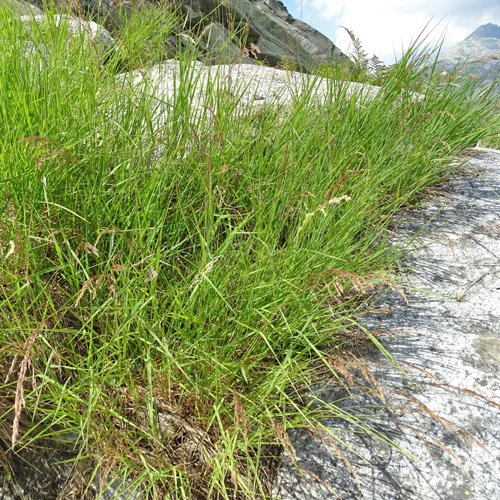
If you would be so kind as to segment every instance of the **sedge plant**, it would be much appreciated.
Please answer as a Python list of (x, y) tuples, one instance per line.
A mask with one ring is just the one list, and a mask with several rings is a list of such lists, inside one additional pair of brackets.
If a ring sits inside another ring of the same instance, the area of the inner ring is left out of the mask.
[[(192, 52), (178, 53), (180, 74), (172, 100), (158, 99), (158, 82), (136, 85), (128, 74), (115, 78), (122, 59), (102, 55), (85, 37), (48, 23), (41, 29), (26, 30), (22, 22), (0, 11), (0, 177), (4, 196), (0, 201), (0, 309), (1, 423), (2, 463), (31, 448), (68, 433), (74, 436), (70, 465), (89, 464), (80, 496), (88, 494), (88, 483), (107, 474), (126, 478), (130, 493), (139, 489), (153, 498), (263, 498), (270, 495), (276, 461), (282, 447), (291, 451), (286, 432), (294, 428), (320, 428), (326, 416), (355, 425), (358, 432), (376, 433), (364, 422), (362, 408), (350, 413), (332, 403), (320, 411), (302, 397), (317, 379), (342, 381), (334, 360), (345, 355), (350, 334), (357, 325), (360, 303), (379, 286), (390, 281), (394, 254), (384, 246), (386, 230), (395, 211), (416, 202), (427, 186), (446, 177), (459, 153), (498, 126), (487, 95), (470, 101), (467, 89), (447, 88), (438, 92), (431, 77), (419, 97), (411, 90), (427, 65), (420, 46), (415, 45), (393, 69), (375, 96), (349, 92), (347, 84), (331, 78), (327, 98), (316, 100), (314, 77), (290, 104), (240, 110), (244, 86), (233, 92), (221, 92), (216, 67), (202, 94), (194, 91), (200, 83)], [(135, 41), (156, 32), (148, 28), (126, 36)], [(141, 61), (141, 54), (127, 53), (127, 61)], [(366, 340), (382, 346), (372, 334)], [(35, 47), (26, 58), (26, 46)]]

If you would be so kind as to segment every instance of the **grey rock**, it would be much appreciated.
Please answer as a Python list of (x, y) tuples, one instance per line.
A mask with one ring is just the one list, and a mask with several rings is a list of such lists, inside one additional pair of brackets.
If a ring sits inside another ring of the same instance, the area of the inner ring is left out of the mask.
[[(102, 26), (94, 22), (85, 20), (71, 16), (66, 15), (54, 15), (52, 20), (56, 26), (62, 25), (75, 34), (83, 33), (85, 39), (96, 43), (104, 49), (110, 49), (114, 44), (114, 40), (110, 33)], [(21, 16), (21, 20), (25, 25), (27, 29), (31, 29), (31, 23), (34, 21), (39, 24), (47, 23), (47, 15), (37, 15), (35, 16)]]
[(33, 5), (28, 2), (24, 0), (0, 0), (0, 7), (6, 8), (10, 10), (15, 14), (20, 15), (28, 15), (31, 13), (34, 15), (39, 15), (43, 13), (37, 6)]
[[(307, 24), (292, 17), (282, 2), (275, 0), (228, 0), (223, 7), (219, 0), (180, 0), (189, 23), (192, 27), (201, 22), (201, 27), (211, 23), (218, 23), (227, 28), (233, 27), (236, 39), (240, 39), (241, 43), (251, 42), (257, 45), (260, 51), (259, 58), (265, 60), (271, 65), (275, 65), (287, 55), (298, 62), (301, 68), (309, 70), (320, 64), (327, 62), (347, 62), (347, 58), (329, 39)], [(248, 31), (244, 30), (247, 25)]]
[[(143, 86), (151, 90), (153, 101), (156, 105), (154, 110), (155, 120), (159, 124), (168, 122), (168, 116), (175, 105), (176, 96), (180, 94), (178, 90), (182, 83), (182, 78), (193, 73), (192, 81), (196, 82), (196, 88), (190, 93), (192, 126), (196, 125), (199, 115), (206, 112), (205, 106), (216, 107), (217, 95), (223, 94), (228, 98), (237, 100), (237, 110), (242, 113), (267, 105), (274, 104), (288, 106), (306, 88), (313, 86), (312, 94), (319, 104), (332, 97), (330, 92), (331, 82), (327, 79), (306, 75), (302, 73), (255, 65), (245, 64), (236, 65), (224, 64), (213, 66), (205, 65), (200, 62), (193, 62), (190, 67), (186, 66), (182, 72), (178, 60), (169, 60), (146, 71), (138, 71), (117, 75), (117, 82), (139, 88)], [(354, 96), (359, 99), (363, 96), (372, 97), (379, 91), (379, 87), (352, 82), (342, 84), (347, 86), (346, 92), (349, 97)]]
[(31, 75), (36, 75), (41, 73), (44, 67), (48, 64), (50, 56), (50, 52), (45, 45), (41, 44), (35, 44), (29, 41), (24, 44), (24, 57), (27, 63), (27, 64), (23, 70), (27, 71)]
[(92, 482), (92, 488), (95, 493), (96, 500), (144, 500), (148, 497), (141, 492), (136, 485), (129, 481), (124, 476), (119, 476), (119, 477), (109, 480), (105, 484), (105, 489), (100, 493), (100, 483), (97, 479)]
[(133, 500), (141, 500), (147, 498), (139, 488), (138, 484), (117, 473), (115, 477), (111, 475), (104, 477), (103, 469), (94, 474), (92, 463), (82, 460), (71, 463), (70, 460), (76, 460), (78, 455), (75, 449), (77, 434), (69, 432), (64, 432), (48, 442), (45, 447), (40, 442), (36, 454), (20, 450), (15, 456), (9, 455), (12, 472), (12, 477), (9, 481), (0, 469), (0, 500), (42, 500), (49, 499), (70, 500)]
[[(77, 16), (91, 19), (110, 28), (116, 28), (122, 25), (129, 17), (132, 11), (132, 3), (139, 5), (143, 1), (121, 0), (116, 2), (112, 0), (76, 0), (69, 2), (62, 0), (54, 0), (49, 4), (64, 13), (71, 13)], [(44, 10), (48, 3), (44, 0), (32, 0), (40, 9)]]
[[(257, 57), (272, 66), (276, 65), (286, 56), (296, 61), (303, 70), (311, 70), (321, 63), (349, 63), (347, 57), (326, 37), (312, 27), (290, 15), (283, 3), (277, 0), (228, 0), (224, 2), (217, 0), (174, 0), (174, 4), (179, 7), (185, 22), (182, 28), (167, 41), (167, 46), (172, 47), (176, 42), (185, 45), (186, 36), (191, 37), (193, 44), (187, 44), (200, 50), (200, 61), (208, 56), (210, 60), (220, 62), (221, 58), (226, 62), (243, 61), (250, 63), (252, 58), (246, 57), (244, 48), (252, 43), (258, 46), (260, 52)], [(113, 0), (78, 0), (71, 9), (73, 13), (94, 19), (108, 28), (115, 29), (121, 26), (130, 16), (134, 8), (154, 3), (147, 0), (128, 0), (117, 2)], [(67, 3), (63, 0), (55, 0), (55, 4), (63, 10), (68, 10)], [(34, 0), (42, 9), (44, 4), (43, 0)]]
[[(235, 114), (243, 114), (255, 112), (262, 107), (276, 105), (283, 117), (287, 114), (291, 105), (306, 89), (311, 92), (310, 101), (321, 105), (328, 99), (333, 99), (332, 91), (332, 82), (328, 79), (302, 73), (249, 64), (223, 64), (211, 66), (198, 61), (182, 65), (182, 71), (178, 60), (168, 60), (145, 71), (136, 71), (117, 75), (116, 80), (118, 86), (131, 87), (138, 96), (145, 91), (151, 96), (151, 115), (157, 127), (169, 134), (172, 114), (178, 106), (177, 99), (189, 99), (190, 114), (189, 119), (190, 126), (197, 128), (204, 118), (210, 121), (212, 116), (211, 111), (216, 112), (220, 99), (229, 100)], [(345, 95), (357, 102), (365, 98), (370, 99), (378, 93), (380, 87), (353, 82), (338, 82), (333, 84), (345, 87)], [(159, 159), (164, 152), (160, 144), (153, 153), (153, 159)], [(124, 101), (121, 109), (131, 104)], [(186, 80), (190, 90), (186, 93)]]
[(85, 15), (95, 17), (98, 21), (103, 23), (108, 22), (110, 26), (116, 27), (120, 26), (131, 14), (133, 1), (129, 0), (119, 1), (118, 2), (111, 0), (79, 0), (79, 6)]
[(316, 396), (326, 403), (337, 404), (347, 412), (366, 414), (363, 423), (388, 437), (412, 455), (413, 459), (376, 437), (355, 433), (355, 427), (336, 418), (325, 422), (327, 429), (342, 439), (351, 449), (342, 448), (359, 480), (359, 488), (350, 469), (326, 439), (321, 441), (304, 432), (296, 431), (290, 435), (303, 475), (299, 473), (288, 456), (283, 459), (276, 494), (286, 500), (334, 499), (337, 492), (343, 500), (361, 500), (490, 500), (500, 498), (500, 308), (500, 151), (478, 148), (472, 151), (467, 164), (454, 174), (439, 196), (428, 203), (423, 210), (408, 211), (398, 214), (390, 241), (394, 245), (410, 245), (411, 252), (400, 264), (405, 277), (399, 284), (406, 296), (395, 290), (381, 293), (375, 306), (387, 312), (364, 314), (361, 322), (367, 330), (389, 332), (382, 342), (408, 376), (380, 354), (375, 355), (369, 366), (377, 380), (384, 388), (391, 412), (377, 399), (356, 391), (346, 405), (337, 402), (344, 393), (336, 384), (318, 387)]
[(214, 54), (210, 58), (211, 62), (216, 63), (231, 63), (236, 62), (241, 59), (242, 55), (241, 51), (235, 43), (231, 41), (231, 34), (227, 28), (218, 24), (211, 24), (205, 28), (200, 36), (200, 47), (205, 54)]

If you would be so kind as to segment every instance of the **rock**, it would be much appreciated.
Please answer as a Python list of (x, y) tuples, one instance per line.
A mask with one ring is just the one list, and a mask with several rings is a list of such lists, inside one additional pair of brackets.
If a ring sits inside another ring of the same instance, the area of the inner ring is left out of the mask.
[(24, 57), (28, 63), (25, 69), (31, 75), (40, 74), (45, 66), (49, 63), (50, 53), (46, 45), (40, 44), (35, 44), (29, 41), (24, 44)]
[[(116, 43), (107, 29), (95, 22), (82, 19), (70, 14), (64, 15), (53, 15), (51, 20), (57, 26), (62, 24), (73, 33), (84, 33), (87, 40), (95, 42), (103, 48), (108, 50)], [(0, 0), (0, 5), (12, 10), (13, 14), (18, 15), (27, 28), (30, 29), (31, 23), (35, 22), (39, 24), (47, 22), (47, 18), (40, 8), (23, 0)]]
[[(319, 105), (332, 95), (329, 91), (331, 87), (330, 80), (301, 73), (256, 65), (244, 64), (238, 65), (224, 64), (216, 66), (208, 66), (196, 61), (181, 72), (179, 62), (175, 60), (169, 60), (146, 71), (138, 71), (117, 75), (117, 81), (122, 85), (140, 86), (145, 85), (152, 90), (153, 102), (158, 103), (154, 111), (156, 123), (160, 124), (169, 122), (169, 116), (175, 103), (178, 88), (182, 81), (182, 73), (186, 79), (193, 72), (192, 81), (196, 82), (196, 88), (190, 93), (191, 105), (191, 125), (195, 126), (201, 115), (206, 112), (205, 105), (215, 109), (218, 93), (237, 101), (236, 109), (240, 112), (245, 112), (262, 106), (275, 104), (280, 105), (285, 109), (308, 86), (314, 85), (313, 94)], [(362, 96), (375, 96), (380, 87), (351, 82), (347, 84), (347, 97), (354, 96), (358, 99)]]
[[(347, 62), (346, 56), (327, 38), (309, 25), (292, 17), (288, 12), (283, 3), (277, 0), (227, 0), (223, 5), (217, 0), (180, 0), (189, 23), (193, 28), (200, 22), (202, 27), (212, 23), (219, 23), (229, 29), (233, 29), (236, 36), (243, 45), (254, 43), (260, 49), (259, 59), (267, 61), (270, 65), (275, 66), (286, 56), (291, 57), (298, 62), (301, 68), (305, 70), (310, 70), (320, 64), (328, 62)], [(248, 24), (248, 31), (244, 28)]]
[(138, 0), (134, 2), (131, 0), (122, 0), (118, 1), (108, 0), (73, 0), (69, 2), (65, 0), (54, 0), (49, 3), (44, 0), (31, 0), (41, 9), (46, 8), (48, 4), (59, 9), (61, 12), (69, 12), (76, 16), (93, 19), (95, 21), (106, 26), (106, 28), (112, 29), (119, 28), (130, 15), (132, 11), (132, 4), (140, 5), (143, 0)]
[[(9, 462), (12, 468), (12, 480), (8, 480), (4, 474), (0, 474), (0, 500), (43, 500), (48, 499), (73, 500), (77, 498), (81, 500), (145, 500), (146, 496), (139, 489), (137, 484), (122, 475), (118, 475), (113, 478), (111, 473), (104, 478), (104, 470), (98, 470), (94, 477), (93, 463), (84, 459), (76, 460), (78, 456), (74, 446), (79, 437), (74, 433), (64, 432), (38, 448), (36, 455), (32, 453), (22, 450), (15, 455), (9, 454)], [(89, 487), (88, 481), (93, 478)]]
[(42, 11), (37, 7), (29, 3), (24, 0), (0, 0), (0, 7), (4, 7), (10, 9), (14, 13), (18, 15), (28, 15), (31, 13), (34, 15), (41, 15)]
[[(76, 34), (83, 33), (86, 39), (95, 42), (104, 49), (110, 49), (114, 44), (114, 39), (104, 27), (94, 22), (85, 20), (71, 16), (65, 15), (54, 15), (52, 20), (56, 26), (63, 25), (72, 32)], [(38, 15), (21, 16), (21, 21), (29, 28), (33, 20), (39, 24), (47, 22), (47, 16), (43, 15)]]
[[(261, 60), (272, 66), (276, 66), (284, 57), (290, 57), (297, 62), (301, 69), (309, 71), (323, 63), (349, 63), (348, 59), (329, 39), (307, 24), (292, 17), (288, 12), (283, 3), (277, 0), (228, 0), (224, 2), (217, 0), (174, 0), (186, 22), (175, 35), (183, 35), (191, 37), (196, 47), (201, 50), (201, 60), (208, 54), (214, 62), (222, 59), (228, 63), (242, 59), (249, 64), (254, 57), (249, 58), (244, 49), (252, 44), (256, 45), (261, 53), (254, 53)], [(78, 0), (71, 12), (95, 19), (111, 30), (119, 28), (130, 16), (134, 8), (154, 3), (147, 0), (128, 0), (117, 2), (113, 0)], [(63, 0), (54, 0), (61, 9), (67, 10), (67, 3)], [(174, 40), (182, 42), (182, 38), (174, 37), (169, 40), (169, 46)], [(41, 8), (44, 4), (44, 0), (35, 0)], [(185, 28), (192, 30), (186, 33)]]
[[(78, 0), (77, 4), (83, 13), (87, 16), (94, 18), (99, 22), (104, 24), (107, 23), (110, 27), (115, 28), (119, 27), (131, 15), (133, 2), (132, 0), (122, 0), (116, 2), (112, 0)], [(140, 5), (140, 0), (136, 3)]]
[(202, 51), (207, 54), (214, 54), (211, 58), (211, 62), (216, 63), (231, 63), (239, 61), (242, 57), (242, 53), (238, 46), (230, 40), (231, 35), (227, 28), (217, 24), (213, 24), (206, 27), (200, 36), (201, 46)]
[[(344, 411), (366, 415), (362, 423), (385, 435), (417, 460), (402, 453), (377, 436), (356, 433), (356, 427), (341, 419), (325, 421), (326, 428), (352, 448), (342, 447), (346, 460), (342, 459), (324, 435), (322, 440), (300, 431), (291, 432), (290, 439), (303, 472), (302, 478), (287, 455), (283, 459), (276, 494), (286, 500), (332, 499), (337, 497), (347, 500), (383, 499), (388, 500), (485, 500), (500, 498), (500, 316), (499, 312), (500, 296), (500, 151), (478, 148), (470, 151), (468, 164), (455, 173), (438, 198), (429, 201), (424, 209), (398, 213), (390, 240), (394, 244), (410, 244), (413, 251), (400, 263), (403, 270), (413, 269), (399, 285), (404, 288), (405, 298), (396, 290), (382, 293), (375, 306), (385, 312), (364, 314), (361, 323), (369, 330), (390, 332), (382, 342), (406, 374), (377, 352), (369, 366), (378, 383), (385, 388), (385, 396), (394, 411), (389, 411), (375, 395), (360, 391), (343, 406)], [(344, 392), (337, 385), (318, 388), (318, 397), (342, 407), (338, 401)]]

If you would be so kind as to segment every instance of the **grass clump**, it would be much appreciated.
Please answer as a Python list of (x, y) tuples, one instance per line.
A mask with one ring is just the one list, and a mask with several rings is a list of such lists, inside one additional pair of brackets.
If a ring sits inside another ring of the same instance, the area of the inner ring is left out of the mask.
[(280, 69), (288, 71), (299, 71), (299, 65), (297, 61), (290, 56), (289, 55), (285, 55), (279, 62), (277, 66), (278, 69)]
[(142, 68), (170, 57), (175, 57), (177, 53), (174, 41), (179, 37), (175, 33), (180, 25), (180, 15), (174, 8), (162, 8), (151, 4), (141, 3), (134, 7), (128, 16), (123, 16), (119, 27), (111, 31), (117, 43), (113, 56), (119, 60), (121, 69), (130, 71)]
[[(252, 498), (269, 495), (273, 466), (280, 447), (289, 447), (286, 431), (296, 427), (318, 428), (325, 414), (300, 399), (317, 378), (340, 379), (334, 359), (344, 353), (357, 320), (360, 299), (389, 278), (393, 256), (384, 246), (385, 230), (396, 210), (417, 200), (421, 190), (444, 177), (457, 154), (495, 128), (487, 95), (473, 101), (467, 98), (467, 89), (437, 91), (431, 78), (420, 99), (409, 88), (424, 72), (424, 60), (415, 46), (392, 71), (374, 99), (351, 93), (344, 82), (330, 81), (329, 96), (321, 106), (314, 99), (314, 82), (287, 108), (276, 106), (236, 113), (242, 93), (218, 91), (217, 75), (207, 81), (203, 99), (194, 92), (198, 77), (189, 54), (181, 54), (177, 92), (169, 103), (155, 98), (156, 84), (137, 86), (125, 77), (117, 80), (114, 59), (106, 66), (86, 39), (73, 36), (59, 26), (44, 31), (29, 59), (23, 56), (29, 36), (20, 23), (1, 12), (0, 35), (0, 170), (5, 197), (0, 206), (0, 365), (6, 376), (1, 385), (2, 458), (68, 431), (76, 435), (74, 463), (90, 462), (89, 481), (98, 470), (128, 477), (132, 488), (142, 487), (153, 498)], [(327, 410), (330, 417), (353, 420), (362, 432), (374, 432), (361, 421), (331, 404)], [(133, 38), (152, 35), (138, 23)]]

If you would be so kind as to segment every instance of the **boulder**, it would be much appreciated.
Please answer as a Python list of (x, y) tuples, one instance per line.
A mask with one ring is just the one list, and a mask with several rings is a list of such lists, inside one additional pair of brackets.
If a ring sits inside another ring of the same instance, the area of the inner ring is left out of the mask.
[[(178, 8), (181, 15), (185, 22), (176, 35), (187, 34), (195, 41), (194, 45), (201, 54), (200, 60), (209, 53), (212, 61), (232, 62), (236, 59), (243, 58), (244, 62), (250, 63), (256, 59), (267, 62), (269, 66), (275, 66), (286, 57), (295, 61), (302, 70), (309, 71), (321, 64), (329, 62), (348, 62), (347, 57), (326, 37), (310, 26), (290, 15), (283, 3), (278, 0), (228, 0), (224, 2), (217, 0), (172, 0), (172, 5)], [(147, 0), (115, 0), (75, 0), (72, 4), (72, 12), (91, 18), (112, 30), (117, 29), (131, 14), (133, 9), (145, 4), (149, 5), (153, 4)], [(55, 5), (67, 10), (67, 2), (63, 0), (53, 0)], [(43, 8), (45, 0), (32, 0)], [(177, 42), (183, 42), (177, 35)]]
[[(230, 63), (238, 61), (243, 55), (240, 49), (231, 39), (231, 34), (225, 26), (218, 24), (211, 24), (204, 29), (200, 35), (198, 43), (202, 51), (207, 54), (214, 54), (211, 56), (212, 62)], [(245, 58), (245, 62), (249, 62), (249, 58)]]
[(181, 4), (189, 26), (195, 29), (202, 29), (206, 26), (214, 23), (225, 27), (231, 32), (241, 47), (252, 43), (259, 47), (258, 59), (267, 61), (271, 66), (275, 66), (286, 56), (295, 60), (303, 70), (311, 70), (320, 64), (330, 62), (347, 62), (346, 56), (326, 37), (310, 26), (290, 15), (283, 3), (278, 0), (228, 0), (222, 3), (218, 0), (179, 0)]
[(24, 0), (0, 0), (0, 7), (6, 8), (10, 10), (15, 14), (20, 15), (30, 15), (31, 12), (34, 15), (39, 15), (43, 12), (37, 7)]
[[(83, 34), (85, 40), (94, 44), (99, 50), (106, 53), (115, 45), (115, 41), (109, 32), (102, 26), (94, 22), (85, 20), (70, 14), (54, 15), (49, 16), (45, 14), (37, 7), (23, 0), (0, 0), (0, 5), (11, 11), (13, 16), (19, 17), (25, 29), (33, 35), (32, 29), (35, 24), (40, 26), (45, 24), (59, 26), (63, 26), (73, 34)], [(48, 47), (44, 44), (34, 42), (34, 40), (29, 40), (24, 43), (24, 57), (29, 63), (27, 67), (28, 71), (32, 72), (36, 70), (40, 70), (48, 61), (50, 57), (50, 53)]]
[[(232, 100), (237, 113), (245, 113), (256, 110), (263, 106), (276, 106), (285, 114), (292, 103), (306, 91), (310, 92), (309, 101), (323, 105), (326, 99), (332, 100), (331, 80), (297, 72), (246, 64), (221, 64), (215, 67), (197, 61), (187, 65), (180, 65), (178, 60), (167, 60), (146, 70), (138, 70), (117, 75), (116, 80), (118, 85), (127, 87), (132, 86), (139, 95), (143, 89), (152, 97), (154, 120), (158, 127), (169, 122), (178, 95), (184, 95), (179, 90), (183, 84), (183, 80), (196, 82), (189, 91), (190, 107), (190, 124), (196, 127), (206, 112), (206, 107), (217, 110), (217, 99), (213, 98), (219, 95)], [(347, 98), (357, 101), (374, 98), (381, 88), (349, 81), (345, 90)]]
[(477, 148), (467, 151), (467, 163), (454, 173), (449, 182), (436, 187), (436, 196), (417, 210), (408, 210), (396, 214), (388, 243), (412, 251), (399, 262), (404, 274), (398, 280), (398, 289), (382, 290), (372, 304), (372, 312), (364, 311), (359, 315), (363, 327), (377, 335), (391, 356), (389, 361), (380, 351), (365, 359), (364, 369), (370, 371), (378, 387), (384, 387), (384, 398), (360, 375), (359, 390), (349, 389), (349, 399), (337, 381), (318, 385), (312, 401), (335, 405), (346, 415), (363, 415), (363, 426), (332, 418), (314, 433), (294, 428), (290, 433), (289, 453), (285, 453), (280, 467), (275, 495), (284, 500), (328, 500), (336, 498), (356, 500), (474, 500), (500, 499), (500, 314), (500, 276), (497, 271), (500, 251), (499, 225), (500, 201), (500, 151)]
[(77, 0), (78, 9), (82, 11), (84, 15), (94, 18), (99, 22), (105, 24), (110, 28), (115, 28), (121, 25), (122, 22), (129, 17), (132, 11), (132, 1), (128, 0), (115, 1), (111, 0)]
[[(135, 1), (129, 0), (69, 0), (32, 0), (33, 4), (37, 6), (38, 10), (44, 10), (48, 7), (54, 8), (62, 12), (69, 12), (76, 16), (91, 19), (98, 23), (103, 25), (111, 31), (120, 27), (123, 23), (130, 15), (132, 11), (132, 5), (136, 6), (144, 3), (148, 3), (147, 0), (139, 0)], [(25, 1), (23, 0), (0, 0), (5, 2), (18, 1)]]
[[(110, 49), (114, 44), (114, 40), (110, 33), (102, 26), (94, 22), (85, 20), (71, 16), (63, 15), (53, 15), (53, 21), (58, 27), (61, 23), (67, 29), (76, 34), (80, 33), (84, 33), (85, 39), (90, 40), (96, 43), (105, 50)], [(21, 17), (21, 21), (29, 28), (33, 20), (37, 23), (43, 23), (47, 21), (47, 17), (44, 15), (26, 15)]]

